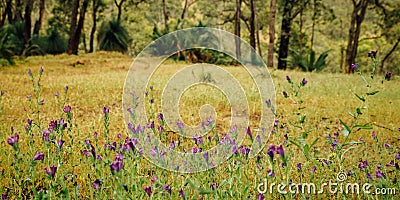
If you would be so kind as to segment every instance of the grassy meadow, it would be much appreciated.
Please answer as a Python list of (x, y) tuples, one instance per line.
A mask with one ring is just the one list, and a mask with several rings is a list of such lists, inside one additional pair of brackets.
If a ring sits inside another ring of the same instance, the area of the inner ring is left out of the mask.
[[(369, 183), (375, 188), (395, 188), (396, 193), (400, 192), (399, 174), (400, 150), (400, 80), (396, 74), (388, 81), (383, 81), (385, 74), (376, 76), (372, 81), (373, 87), (369, 92), (380, 90), (376, 94), (366, 95), (364, 104), (355, 94), (365, 94), (366, 88), (361, 77), (356, 74), (307, 73), (296, 71), (280, 71), (269, 69), (275, 85), (276, 97), (276, 125), (270, 134), (267, 144), (258, 157), (248, 158), (243, 147), (225, 163), (207, 171), (193, 174), (183, 174), (164, 170), (153, 165), (140, 155), (140, 151), (123, 148), (133, 136), (126, 130), (121, 107), (124, 82), (133, 58), (116, 53), (97, 52), (78, 56), (61, 55), (33, 56), (17, 62), (15, 66), (0, 67), (0, 90), (4, 92), (0, 100), (0, 192), (5, 199), (39, 198), (86, 199), (136, 199), (140, 198), (157, 199), (163, 198), (212, 199), (216, 198), (257, 199), (397, 199), (399, 194), (347, 194), (343, 192), (314, 194), (290, 193), (287, 186), (285, 190), (290, 194), (279, 194), (275, 187), (272, 193), (261, 194), (256, 187), (266, 179), (270, 183), (316, 183), (318, 191), (320, 185), (331, 180), (335, 181), (339, 172), (346, 172), (346, 182)], [(182, 96), (179, 107), (183, 120), (188, 124), (199, 124), (198, 110), (206, 103), (215, 107), (217, 114), (215, 129), (221, 139), (229, 131), (230, 107), (226, 97), (218, 90), (209, 86), (201, 86), (188, 89)], [(250, 128), (256, 128), (260, 115), (260, 98), (255, 92), (255, 86), (240, 66), (222, 66), (245, 85), (251, 113)], [(155, 114), (160, 112), (160, 96), (163, 87), (174, 73), (188, 65), (181, 62), (165, 61), (153, 75), (150, 85), (154, 86)], [(189, 139), (181, 143), (190, 149), (192, 145), (206, 150), (215, 143), (204, 138), (202, 144), (198, 144)], [(301, 86), (298, 98), (292, 94), (286, 76), (297, 86), (305, 78), (307, 83)], [(121, 169), (110, 169), (110, 165), (118, 161), (117, 157), (123, 154), (123, 165)], [(56, 122), (54, 130), (49, 130), (49, 122), (61, 119), (66, 121), (66, 128)], [(38, 72), (42, 66), (44, 71), (40, 82), (41, 86), (37, 87)], [(50, 139), (46, 141), (43, 135), (45, 129), (50, 131)], [(347, 136), (344, 124), (351, 127), (351, 133)], [(18, 133), (17, 142), (9, 142), (10, 137), (14, 137)], [(298, 110), (298, 100), (304, 101), (302, 109)], [(348, 114), (358, 112), (357, 120)], [(31, 68), (35, 81), (27, 74)], [(289, 92), (289, 99), (283, 96), (282, 91)], [(50, 171), (50, 166), (57, 166), (56, 172)], [(284, 153), (274, 150), (279, 147), (284, 148)], [(359, 66), (362, 71), (372, 66)], [(304, 122), (298, 122), (302, 116), (306, 116)], [(356, 122), (363, 126), (353, 127)], [(43, 153), (43, 160), (37, 153)], [(64, 110), (70, 105), (71, 111)], [(104, 107), (110, 110), (105, 113)], [(147, 102), (139, 99), (139, 103)]]

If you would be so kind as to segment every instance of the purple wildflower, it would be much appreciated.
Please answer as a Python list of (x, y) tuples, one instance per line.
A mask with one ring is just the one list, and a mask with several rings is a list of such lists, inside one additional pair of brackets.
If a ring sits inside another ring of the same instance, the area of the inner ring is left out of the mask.
[(372, 137), (375, 138), (376, 138), (376, 132), (374, 131), (372, 131)]
[(303, 78), (301, 84), (303, 86), (304, 86), (309, 82), (304, 78)]
[(388, 149), (392, 146), (390, 144), (386, 143), (384, 145), (386, 149)]
[(19, 137), (20, 136), (16, 133), (15, 132), (14, 136), (9, 136), (7, 140), (7, 143), (12, 146), (14, 146), (14, 144), (18, 143)]
[(182, 198), (185, 198), (184, 190), (181, 188), (180, 187), (179, 194)]
[(170, 195), (172, 192), (172, 191), (171, 187), (167, 184), (165, 184), (162, 188), (162, 190), (164, 190), (168, 192)]
[(357, 69), (359, 65), (357, 63), (355, 64), (351, 64), (351, 69), (353, 70)]
[(65, 141), (63, 140), (58, 140), (58, 145), (60, 149), (61, 149)]
[(376, 178), (385, 178), (385, 176), (381, 171), (377, 170), (375, 171), (376, 173)]
[(97, 180), (93, 181), (92, 185), (95, 190), (98, 190), (102, 182), (103, 181), (99, 179), (95, 179)]
[(311, 173), (314, 174), (316, 170), (316, 166), (314, 165), (311, 170)]
[(57, 170), (57, 166), (52, 165), (52, 167), (51, 165), (49, 170), (46, 166), (45, 171), (49, 176), (54, 177), (55, 175)]
[(373, 179), (372, 175), (368, 172), (367, 173), (367, 178), (371, 179), (372, 181)]
[(67, 107), (66, 105), (63, 109), (64, 114), (65, 113), (69, 113), (71, 111), (71, 107), (69, 104)]
[(164, 120), (163, 114), (161, 113), (159, 113), (158, 118), (161, 122), (162, 121)]
[(207, 163), (209, 159), (209, 155), (208, 151), (204, 153), (203, 156), (206, 161)]
[(266, 103), (268, 108), (270, 108), (272, 105), (271, 100), (270, 99), (266, 100), (265, 104)]
[(246, 132), (248, 136), (252, 139), (252, 133), (250, 128), (248, 125)]
[(151, 182), (154, 183), (157, 179), (156, 175), (155, 177), (154, 175), (151, 179)]
[(279, 120), (275, 120), (274, 122), (274, 126), (277, 127), (278, 126)]
[(31, 76), (33, 76), (31, 69), (28, 70), (28, 75)]
[(362, 161), (362, 162), (358, 164), (358, 168), (361, 169), (363, 169), (367, 167), (368, 166), (368, 162), (369, 161), (366, 160)]
[(260, 193), (259, 192), (258, 199), (259, 200), (264, 200), (265, 196), (264, 198), (264, 194)]
[(34, 157), (34, 161), (37, 161), (44, 160), (44, 154), (40, 152), (37, 152)]
[(276, 148), (276, 153), (279, 154), (283, 157), (284, 157), (284, 150), (282, 145), (280, 145), (280, 146)]
[(348, 170), (346, 173), (347, 176), (349, 176), (354, 173), (353, 172), (352, 170)]
[(396, 160), (400, 160), (400, 152), (398, 152), (398, 153), (395, 157)]
[(268, 149), (268, 152), (267, 153), (271, 159), (272, 161), (274, 157), (274, 153), (276, 148), (274, 145), (270, 145)]
[(361, 137), (359, 138), (360, 142), (364, 142), (364, 139)]
[(182, 130), (180, 129), (183, 129), (184, 125), (184, 123), (182, 122), (178, 122), (176, 123), (178, 127), (178, 129)]
[(385, 76), (385, 80), (390, 81), (391, 78), (393, 74), (391, 73), (393, 72), (387, 72)]
[(373, 50), (369, 52), (368, 53), (368, 57), (375, 58), (378, 51), (377, 50)]
[(59, 93), (57, 92), (55, 92), (54, 96), (57, 97), (59, 96)]
[(286, 80), (290, 83), (291, 83), (291, 80), (289, 76), (287, 74), (286, 76)]
[(109, 114), (109, 108), (105, 107), (103, 109), (103, 114), (106, 114), (104, 115)]
[(297, 168), (300, 172), (302, 169), (302, 163), (298, 162), (300, 163), (297, 163)]
[(43, 67), (41, 67), (39, 71), (39, 72), (41, 75), (44, 71)]
[(241, 146), (240, 149), (243, 155), (247, 156), (249, 154), (250, 150), (249, 148)]
[(152, 190), (151, 186), (146, 186), (145, 189), (144, 189), (148, 196), (151, 196)]
[(289, 97), (286, 91), (283, 91), (282, 93), (285, 98), (288, 98)]
[(67, 86), (65, 86), (65, 92), (68, 92), (69, 87)]
[(267, 175), (270, 177), (275, 177), (276, 173), (275, 175), (275, 172), (269, 169), (268, 171), (267, 169)]
[(121, 160), (117, 160), (113, 161), (110, 165), (110, 168), (111, 172), (116, 172), (114, 171), (118, 172), (119, 171), (123, 168), (123, 164)]
[(339, 132), (334, 132), (334, 136), (337, 137), (339, 137)]
[(0, 91), (0, 96), (3, 96), (5, 92), (4, 91)]

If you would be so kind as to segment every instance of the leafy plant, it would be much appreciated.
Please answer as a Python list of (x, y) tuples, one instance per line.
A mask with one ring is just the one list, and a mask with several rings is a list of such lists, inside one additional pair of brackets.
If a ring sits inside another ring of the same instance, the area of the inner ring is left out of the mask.
[(324, 51), (316, 60), (316, 55), (315, 51), (312, 50), (309, 55), (305, 55), (301, 52), (297, 51), (293, 51), (293, 54), (291, 60), (290, 58), (286, 59), (287, 61), (291, 63), (295, 66), (300, 68), (303, 71), (310, 72), (315, 71), (319, 72), (329, 64), (330, 63), (326, 61), (326, 59), (329, 54), (330, 50)]
[(98, 35), (98, 40), (99, 48), (100, 50), (111, 51), (118, 51), (124, 53), (128, 52), (129, 43), (130, 45), (130, 40), (129, 35), (126, 29), (121, 23), (121, 22), (115, 19), (111, 20), (111, 21), (103, 23), (100, 28)]

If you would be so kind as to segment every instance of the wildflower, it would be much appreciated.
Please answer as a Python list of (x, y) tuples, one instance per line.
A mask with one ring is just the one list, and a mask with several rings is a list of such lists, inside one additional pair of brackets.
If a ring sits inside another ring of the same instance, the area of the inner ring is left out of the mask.
[(400, 160), (400, 152), (397, 153), (399, 154), (395, 156), (396, 161), (397, 160)]
[(105, 107), (103, 109), (103, 114), (105, 114), (105, 115), (109, 113), (109, 108)]
[(204, 153), (203, 156), (206, 161), (207, 163), (209, 159), (209, 155), (208, 151)]
[(28, 70), (28, 75), (31, 76), (33, 76), (31, 69)]
[(155, 177), (154, 175), (151, 179), (151, 182), (154, 183), (157, 179), (156, 175)]
[(268, 170), (267, 173), (269, 177), (275, 177), (276, 174), (274, 174), (276, 173), (271, 170)]
[(268, 108), (270, 108), (272, 105), (271, 100), (270, 99), (266, 100), (265, 104), (266, 103)]
[(371, 179), (372, 181), (373, 179), (372, 175), (368, 172), (367, 173), (367, 178)]
[(3, 96), (5, 92), (4, 91), (0, 91), (0, 96)]
[(375, 138), (376, 138), (376, 132), (374, 131), (372, 131), (372, 137)]
[(390, 81), (391, 78), (393, 74), (391, 73), (393, 72), (387, 72), (385, 76), (385, 80)]
[(7, 193), (3, 193), (1, 198), (3, 199), (1, 200), (3, 200), (7, 199), (7, 195), (8, 197)]
[(45, 102), (44, 99), (41, 100), (37, 103), (40, 105), (44, 105)]
[(57, 97), (59, 96), (59, 93), (57, 92), (55, 92), (54, 96)]
[(385, 178), (385, 175), (383, 173), (378, 170), (374, 171), (376, 172), (376, 178)]
[(176, 125), (177, 123), (178, 129), (181, 129), (179, 130), (183, 129), (184, 126), (183, 122), (177, 122)]
[(95, 179), (97, 180), (93, 181), (92, 185), (95, 190), (99, 190), (98, 189), (102, 182), (103, 181), (99, 179)]
[(247, 156), (249, 154), (250, 150), (249, 148), (241, 146), (240, 149), (243, 155)]
[(256, 137), (256, 141), (261, 145), (261, 139), (260, 135), (257, 135)]
[(300, 163), (297, 163), (297, 168), (300, 172), (302, 169), (302, 163), (298, 162)]
[(55, 175), (57, 170), (57, 166), (52, 165), (52, 167), (51, 165), (49, 170), (46, 166), (45, 171), (49, 176), (54, 177)]
[(384, 145), (386, 149), (388, 149), (392, 146), (390, 144), (386, 143)]
[(170, 195), (172, 192), (172, 191), (171, 187), (167, 184), (165, 184), (162, 188), (162, 190), (164, 190), (168, 192)]
[(378, 164), (376, 166), (379, 170), (380, 168), (381, 170), (382, 166)]
[(161, 113), (159, 113), (158, 118), (161, 122), (162, 121), (164, 120), (163, 114)]
[(276, 148), (276, 153), (279, 154), (283, 157), (284, 157), (284, 150), (282, 145), (280, 145), (280, 146)]
[(9, 136), (7, 140), (7, 143), (12, 146), (14, 146), (14, 144), (18, 143), (19, 137), (19, 136), (16, 132), (14, 136)]
[(277, 127), (278, 126), (279, 120), (275, 120), (274, 122), (274, 126)]
[(258, 199), (259, 200), (264, 200), (265, 196), (264, 198), (264, 194), (260, 193), (259, 192)]
[(364, 161), (362, 161), (362, 162), (358, 164), (358, 168), (361, 169), (363, 169), (367, 167), (368, 165), (368, 161), (366, 160)]
[(361, 137), (359, 138), (360, 142), (364, 142), (364, 139)]
[(110, 168), (111, 172), (119, 171), (123, 168), (123, 164), (122, 161), (118, 160), (115, 161), (114, 161), (110, 164)]
[(180, 187), (179, 194), (182, 198), (185, 198), (184, 190), (181, 188)]
[(34, 161), (44, 160), (44, 154), (40, 152), (37, 152), (34, 157)]
[(268, 149), (268, 152), (267, 153), (271, 159), (272, 161), (274, 157), (274, 153), (276, 148), (274, 145), (270, 145)]
[(287, 75), (286, 74), (286, 79), (290, 84), (292, 82), (289, 76)]
[(283, 91), (282, 93), (285, 98), (288, 98), (289, 97), (286, 91)]
[(41, 75), (44, 71), (43, 67), (41, 67), (39, 71), (39, 72)]
[(303, 86), (304, 86), (309, 82), (304, 78), (303, 78), (301, 84)]
[(210, 186), (212, 190), (214, 190), (218, 188), (218, 184), (216, 183), (212, 183), (211, 186)]
[(154, 99), (153, 98), (149, 100), (150, 105), (151, 104), (154, 103)]
[(357, 69), (359, 65), (357, 64), (351, 64), (351, 69), (353, 70)]
[(71, 107), (69, 104), (67, 107), (66, 105), (63, 109), (64, 114), (65, 113), (69, 113), (71, 111)]
[(377, 50), (373, 51), (373, 50), (369, 52), (368, 53), (368, 57), (375, 58), (377, 53)]
[(67, 86), (65, 86), (65, 92), (68, 92), (69, 87)]
[(151, 196), (152, 190), (151, 186), (146, 186), (145, 189), (144, 189), (148, 196)]
[(346, 174), (348, 176), (349, 176), (354, 173), (353, 172), (352, 170), (348, 170)]
[(314, 174), (316, 170), (316, 166), (314, 165), (311, 170), (311, 173)]
[(60, 149), (61, 149), (65, 141), (63, 140), (58, 140), (58, 145)]
[(339, 132), (334, 132), (334, 136), (337, 137), (339, 137)]
[(247, 128), (246, 132), (248, 136), (252, 139), (252, 133), (250, 127), (247, 127)]

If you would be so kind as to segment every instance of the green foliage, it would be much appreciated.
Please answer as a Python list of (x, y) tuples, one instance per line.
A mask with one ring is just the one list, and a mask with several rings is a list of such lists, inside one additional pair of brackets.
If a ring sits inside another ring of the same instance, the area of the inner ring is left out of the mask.
[(128, 52), (129, 43), (130, 45), (130, 40), (129, 35), (126, 29), (121, 23), (120, 21), (114, 19), (108, 22), (103, 23), (100, 28), (98, 35), (98, 40), (99, 48), (100, 50), (111, 51), (118, 51), (124, 53)]
[(0, 59), (4, 59), (8, 61), (9, 64), (14, 65), (15, 63), (13, 59), (14, 51), (15, 47), (16, 48), (15, 44), (13, 44), (9, 38), (10, 38), (11, 34), (3, 30), (0, 33)]
[(32, 44), (36, 45), (41, 48), (41, 52), (48, 54), (53, 54), (53, 55), (65, 53), (67, 48), (67, 40), (60, 34), (59, 30), (55, 28), (50, 28), (52, 29), (47, 30), (47, 35), (45, 36), (34, 36), (32, 39)]
[(310, 55), (305, 55), (297, 51), (294, 51), (294, 53), (291, 58), (285, 59), (289, 62), (292, 63), (295, 67), (299, 67), (303, 71), (310, 72), (315, 71), (319, 72), (329, 64), (326, 59), (329, 54), (330, 50), (324, 51), (316, 60), (316, 55), (315, 51), (311, 50)]

